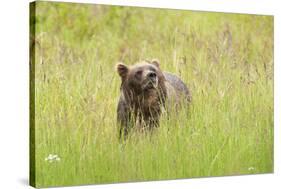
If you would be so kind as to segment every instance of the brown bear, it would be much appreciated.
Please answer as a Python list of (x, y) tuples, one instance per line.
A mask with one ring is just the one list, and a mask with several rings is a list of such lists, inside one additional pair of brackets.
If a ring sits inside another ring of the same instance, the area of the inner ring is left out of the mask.
[(117, 120), (119, 124), (119, 137), (122, 138), (127, 136), (129, 130), (134, 127), (138, 127), (142, 129), (146, 128), (151, 129), (159, 126), (159, 119), (162, 109), (167, 109), (179, 106), (181, 104), (188, 104), (191, 100), (190, 91), (182, 80), (176, 75), (166, 72), (161, 71), (158, 60), (155, 59), (151, 61), (146, 60), (129, 67), (122, 63), (117, 64), (117, 71), (122, 80), (120, 89), (121, 91), (117, 109)]

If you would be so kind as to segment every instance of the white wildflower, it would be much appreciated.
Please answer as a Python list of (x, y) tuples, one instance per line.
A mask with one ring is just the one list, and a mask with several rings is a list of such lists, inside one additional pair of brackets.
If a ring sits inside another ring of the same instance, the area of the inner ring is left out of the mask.
[(58, 155), (53, 155), (53, 159), (54, 159), (58, 158)]
[(61, 159), (58, 155), (54, 154), (49, 154), (48, 157), (45, 158), (45, 161), (48, 161), (50, 163), (57, 162), (55, 161), (60, 161)]
[(251, 171), (255, 169), (254, 167), (249, 167), (248, 170)]

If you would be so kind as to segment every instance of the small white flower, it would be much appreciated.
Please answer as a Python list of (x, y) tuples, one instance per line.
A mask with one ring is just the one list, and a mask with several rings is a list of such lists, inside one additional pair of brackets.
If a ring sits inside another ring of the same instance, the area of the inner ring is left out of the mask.
[(54, 159), (58, 158), (58, 155), (53, 155), (53, 159)]
[(254, 167), (249, 167), (248, 170), (251, 171), (255, 169)]
[(61, 159), (58, 155), (54, 154), (49, 154), (45, 159), (45, 161), (49, 161), (47, 162), (52, 163), (56, 161), (60, 161)]

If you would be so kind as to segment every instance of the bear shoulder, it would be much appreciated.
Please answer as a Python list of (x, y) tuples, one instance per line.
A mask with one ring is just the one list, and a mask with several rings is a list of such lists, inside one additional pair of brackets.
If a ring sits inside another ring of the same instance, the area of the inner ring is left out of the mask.
[(174, 96), (177, 96), (174, 98), (183, 98), (187, 100), (189, 103), (191, 100), (191, 95), (189, 90), (185, 83), (176, 75), (168, 72), (163, 72), (164, 76), (165, 76), (166, 82), (165, 84), (168, 96), (168, 98), (170, 98)]

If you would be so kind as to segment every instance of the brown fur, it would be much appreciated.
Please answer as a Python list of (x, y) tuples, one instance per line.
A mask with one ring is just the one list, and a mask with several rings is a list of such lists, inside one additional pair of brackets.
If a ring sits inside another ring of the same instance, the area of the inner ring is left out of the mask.
[(161, 114), (161, 108), (165, 107), (165, 103), (169, 103), (169, 106), (180, 104), (179, 100), (184, 96), (190, 102), (190, 95), (189, 91), (183, 82), (176, 76), (169, 73), (162, 72), (159, 66), (159, 62), (155, 60), (150, 61), (145, 61), (129, 67), (121, 63), (117, 64), (117, 71), (122, 81), (120, 89), (121, 89), (121, 94), (119, 100), (117, 111), (117, 119), (121, 129), (119, 131), (120, 137), (127, 136), (129, 129), (136, 126), (140, 129), (144, 129), (146, 128), (151, 129), (159, 126), (159, 118)]

